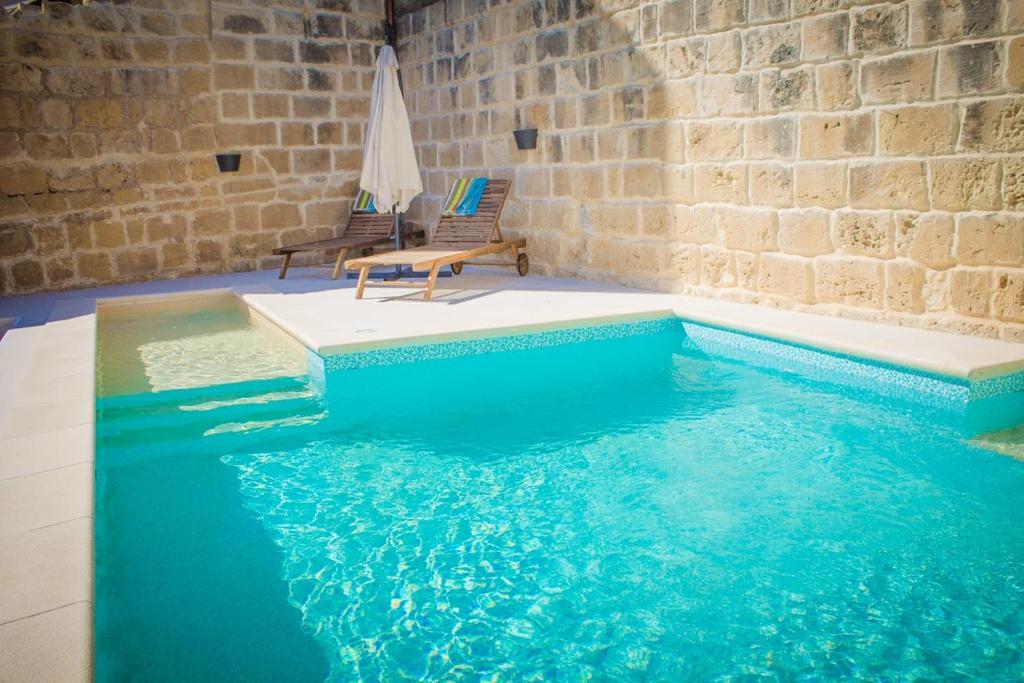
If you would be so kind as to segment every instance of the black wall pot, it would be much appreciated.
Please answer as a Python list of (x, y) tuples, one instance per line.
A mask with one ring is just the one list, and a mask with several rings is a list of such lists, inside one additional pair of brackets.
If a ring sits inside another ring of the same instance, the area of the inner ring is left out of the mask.
[(221, 153), (215, 155), (219, 171), (222, 172), (236, 172), (240, 169), (241, 153)]
[(523, 150), (529, 150), (536, 149), (537, 139), (537, 128), (526, 128), (514, 130), (513, 133), (518, 149)]

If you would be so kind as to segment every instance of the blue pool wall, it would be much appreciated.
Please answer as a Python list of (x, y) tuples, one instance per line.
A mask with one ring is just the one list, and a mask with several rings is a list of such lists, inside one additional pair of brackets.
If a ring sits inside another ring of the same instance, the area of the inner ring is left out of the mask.
[(487, 353), (541, 348), (581, 342), (678, 332), (681, 342), (708, 354), (761, 368), (800, 376), (923, 406), (945, 412), (960, 430), (972, 435), (1008, 428), (1024, 422), (1024, 371), (975, 381), (932, 373), (750, 333), (741, 332), (667, 315), (649, 319), (572, 327), (521, 334), (490, 336), (453, 341), (386, 348), (322, 356), (308, 351), (309, 373), (313, 386), (323, 394), (334, 384), (344, 391), (344, 373), (349, 370), (477, 355)]

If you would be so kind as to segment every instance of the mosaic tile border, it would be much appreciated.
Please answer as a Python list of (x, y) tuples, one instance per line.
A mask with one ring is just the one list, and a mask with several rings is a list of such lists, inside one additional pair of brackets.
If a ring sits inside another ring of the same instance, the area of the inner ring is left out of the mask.
[(791, 373), (848, 387), (867, 390), (880, 395), (922, 403), (938, 408), (962, 410), (971, 398), (971, 387), (965, 382), (915, 371), (909, 368), (890, 366), (867, 359), (858, 358), (770, 338), (684, 321), (682, 325), (687, 337), (688, 343), (709, 354), (723, 356), (765, 368)]
[(619, 323), (578, 326), (531, 333), (483, 337), (456, 341), (410, 346), (401, 346), (375, 350), (326, 356), (322, 358), (324, 371), (330, 373), (338, 371), (429, 360), (436, 360), (498, 352), (523, 350), (555, 346), (573, 343), (658, 334), (662, 332), (679, 330), (680, 320), (673, 316)]
[(555, 346), (559, 345), (679, 331), (685, 335), (684, 343), (691, 344), (709, 354), (739, 360), (770, 369), (778, 370), (940, 409), (961, 412), (972, 402), (1024, 391), (1024, 371), (973, 382), (755, 334), (670, 316), (636, 321), (585, 325), (528, 333), (501, 334), (462, 340), (361, 351), (322, 357), (310, 351), (308, 355), (309, 372), (314, 386), (325, 388), (329, 374), (355, 369)]

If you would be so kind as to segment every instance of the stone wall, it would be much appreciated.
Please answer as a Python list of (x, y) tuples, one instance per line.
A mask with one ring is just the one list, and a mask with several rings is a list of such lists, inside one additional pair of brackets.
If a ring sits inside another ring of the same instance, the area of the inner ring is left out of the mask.
[[(452, 177), (479, 173), (514, 179), (513, 196), (503, 223), (510, 233), (525, 236), (535, 272), (576, 276), (1024, 341), (1024, 0), (907, 0), (877, 3), (852, 0), (518, 0), (501, 4), (484, 0), (446, 0), (403, 16), (399, 28), (403, 71), (427, 193), (411, 213), (421, 224), (432, 221)], [(537, 151), (517, 151), (510, 132), (520, 125), (540, 128)]]
[[(383, 12), (381, 0), (121, 0), (81, 6), (49, 3), (43, 12), (28, 10), (20, 19), (0, 18), (0, 294), (71, 288), (122, 281), (267, 267), (279, 263), (269, 252), (282, 243), (332, 236), (347, 216), (358, 179), (375, 47), (381, 43)], [(214, 151), (243, 152), (241, 173), (218, 174)]]

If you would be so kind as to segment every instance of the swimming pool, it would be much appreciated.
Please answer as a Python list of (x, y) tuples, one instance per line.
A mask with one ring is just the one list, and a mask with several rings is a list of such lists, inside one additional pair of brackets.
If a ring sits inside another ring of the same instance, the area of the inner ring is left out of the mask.
[[(176, 310), (154, 325), (152, 312), (100, 318), (100, 396), (97, 407), (96, 662), (98, 679), (251, 680), (539, 679), (674, 680), (752, 676), (886, 679), (964, 676), (993, 680), (1024, 676), (1024, 462), (973, 446), (964, 398), (976, 388), (667, 318), (514, 337), (319, 358), (303, 352), (252, 320), (217, 309)], [(202, 373), (203, 383), (180, 381), (177, 360), (233, 346), (253, 357), (233, 371)], [(173, 339), (166, 354), (151, 346), (147, 330)]]

